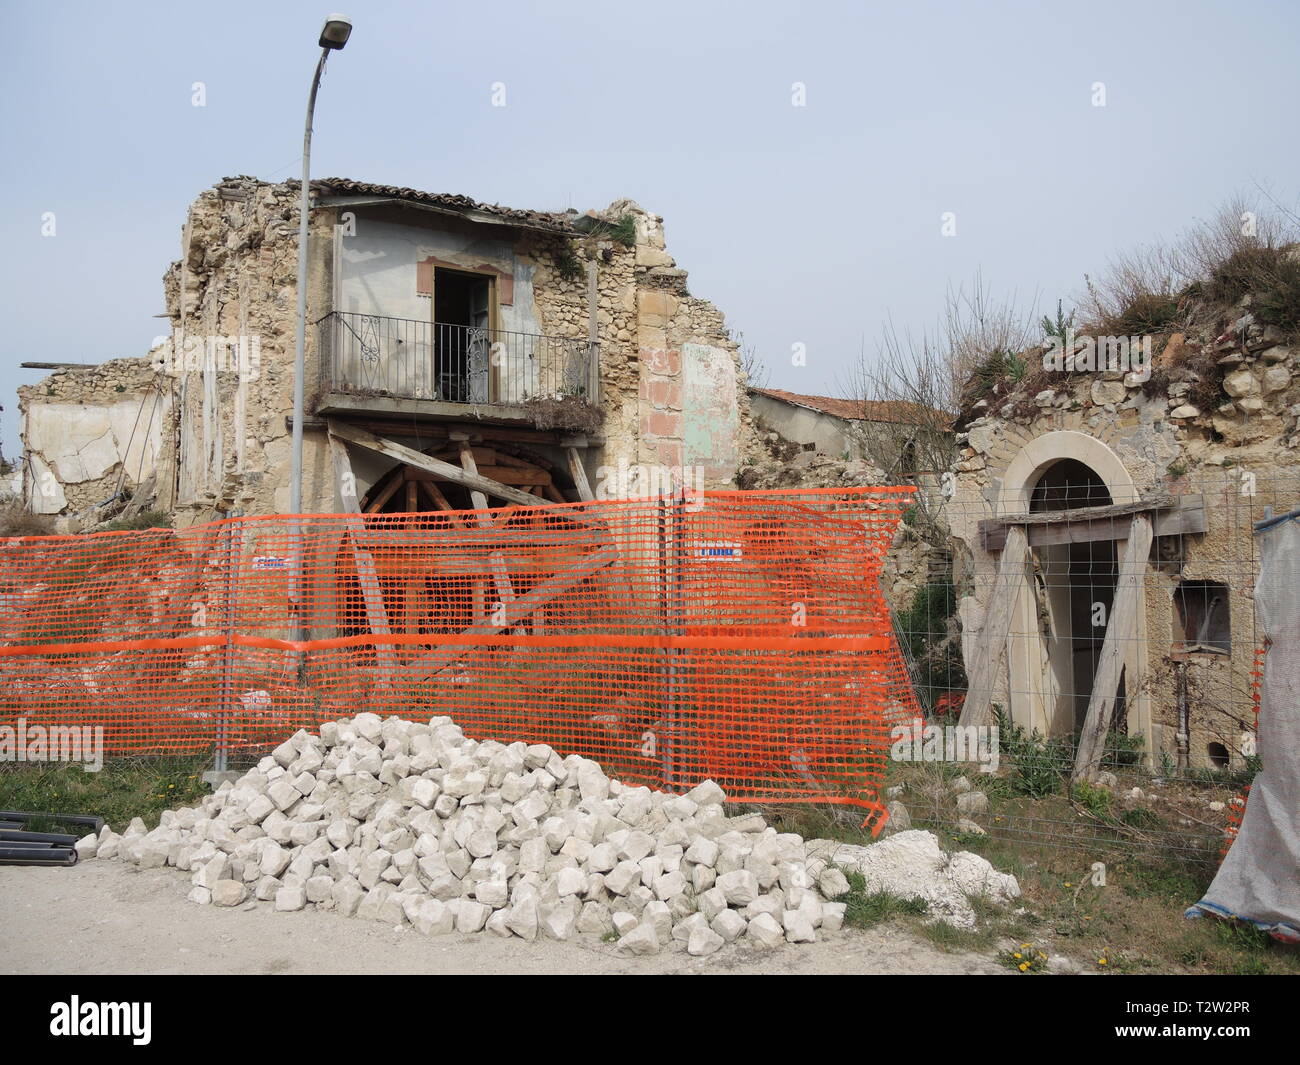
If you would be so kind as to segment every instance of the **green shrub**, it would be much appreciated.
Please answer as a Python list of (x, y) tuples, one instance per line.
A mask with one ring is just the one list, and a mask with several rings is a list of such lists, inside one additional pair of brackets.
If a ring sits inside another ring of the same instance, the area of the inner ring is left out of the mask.
[(154, 510), (144, 510), (131, 517), (121, 517), (110, 521), (99, 527), (95, 531), (102, 532), (133, 531), (151, 529), (170, 529), (172, 526), (170, 517), (165, 513)]
[(1137, 336), (1160, 333), (1172, 324), (1178, 312), (1178, 301), (1176, 296), (1152, 292), (1137, 295), (1123, 308), (1115, 318), (1105, 324), (1114, 335)]
[(995, 712), (1004, 759), (1010, 763), (1012, 785), (1019, 794), (1034, 798), (1042, 798), (1059, 793), (1072, 767), (1074, 750), (1073, 742), (1063, 739), (1044, 740), (1037, 732), (1028, 733), (1016, 723), (999, 707)]
[(1108, 767), (1121, 767), (1132, 766), (1140, 763), (1144, 745), (1143, 737), (1140, 733), (1132, 735), (1112, 729), (1106, 736), (1102, 765)]
[(918, 682), (926, 693), (935, 693), (964, 688), (967, 682), (958, 644), (949, 638), (949, 623), (956, 611), (956, 595), (950, 576), (940, 580), (920, 586), (913, 595), (912, 604), (895, 616), (895, 627), (918, 669)]

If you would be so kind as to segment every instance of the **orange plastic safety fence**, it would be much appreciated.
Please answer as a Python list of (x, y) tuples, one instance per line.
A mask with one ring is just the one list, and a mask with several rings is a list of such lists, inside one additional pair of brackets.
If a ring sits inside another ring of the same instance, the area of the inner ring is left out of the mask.
[(198, 752), (210, 747), (252, 755), (299, 729), (366, 710), (417, 718), (448, 714), (475, 737), (540, 742), (599, 760), (612, 776), (671, 790), (712, 776), (736, 799), (847, 802), (878, 809), (876, 792), (889, 746), (888, 728), (919, 714), (877, 579), (911, 488), (720, 492), (654, 499), (416, 514), (242, 517), (190, 528), (0, 541), (0, 724), (104, 726), (107, 754)]

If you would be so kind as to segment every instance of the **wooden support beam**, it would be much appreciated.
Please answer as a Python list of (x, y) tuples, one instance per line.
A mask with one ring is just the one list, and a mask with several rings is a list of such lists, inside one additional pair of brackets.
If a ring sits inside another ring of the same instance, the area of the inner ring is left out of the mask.
[(1014, 525), (1009, 527), (992, 593), (989, 597), (985, 621), (978, 641), (975, 661), (967, 664), (968, 690), (960, 718), (960, 725), (987, 725), (992, 717), (990, 710), (993, 687), (1005, 654), (1014, 604), (1024, 583), (1027, 554), (1027, 538), (1024, 526)]
[[(364, 430), (331, 421), (331, 433), (337, 438), (385, 455), (396, 460), (441, 476), (443, 480), (459, 484), (479, 495), (490, 495), (524, 505), (537, 505), (537, 499), (517, 489), (467, 471), (390, 440), (384, 439)], [(486, 507), (486, 498), (481, 506)]]
[[(504, 607), (505, 625), (495, 625), (488, 622), (472, 626), (460, 635), (493, 635), (524, 620), (539, 606), (548, 602), (619, 558), (618, 548), (608, 545), (597, 551), (586, 555), (579, 561), (565, 566)], [(413, 663), (413, 676), (419, 679), (431, 676), (451, 666), (471, 651), (473, 647), (446, 645)]]
[(453, 515), (449, 520), (457, 529), (464, 529), (465, 525), (456, 514), (456, 510), (437, 486), (430, 481), (418, 481), (419, 487), (427, 494), (438, 509)]
[(473, 526), (440, 530), (435, 534), (426, 529), (406, 527), (388, 526), (381, 528), (369, 527), (356, 530), (355, 539), (364, 549), (393, 551), (428, 548), (432, 542), (449, 550), (472, 548), (493, 550), (528, 551), (549, 547), (558, 548), (589, 549), (609, 541), (599, 530), (589, 526), (551, 527), (533, 531), (511, 530), (508, 543), (498, 530)]
[[(552, 476), (546, 470), (538, 468), (520, 468), (504, 465), (480, 465), (476, 462), (476, 473), (480, 476), (491, 478), (503, 484), (523, 487), (548, 483)], [(405, 480), (437, 480), (440, 476), (423, 470), (408, 467), (404, 475)]]
[(1109, 507), (1093, 507), (1062, 511), (1027, 513), (986, 520), (979, 522), (981, 544), (985, 551), (999, 551), (1005, 542), (1007, 529), (1012, 525), (1026, 526), (1030, 547), (1126, 539), (1128, 535), (1131, 517), (1134, 513), (1147, 513), (1151, 516), (1154, 536), (1167, 536), (1205, 532), (1208, 524), (1202, 495), (1171, 497)]
[(388, 500), (396, 493), (402, 482), (398, 478), (393, 478), (377, 497), (366, 508), (367, 513), (377, 513)]
[[(506, 609), (515, 597), (512, 583), (508, 569), (500, 551), (492, 551), (488, 557), (488, 561), (499, 603)], [(477, 511), (476, 522), (481, 528), (488, 529), (494, 528), (491, 516), (483, 512), (487, 505), (486, 499), (481, 492), (472, 492), (472, 498)], [(460, 457), (462, 466), (467, 473), (478, 477), (478, 471), (472, 448), (467, 439), (460, 439)], [(517, 635), (523, 635), (523, 627), (515, 627), (513, 631)]]
[(570, 446), (565, 449), (571, 475), (576, 488), (582, 501), (594, 501), (594, 496), (579, 451), (574, 447)]
[(1125, 656), (1137, 634), (1137, 619), (1143, 600), (1143, 586), (1153, 534), (1151, 516), (1136, 513), (1131, 520), (1130, 531), (1120, 553), (1118, 579), (1102, 648), (1094, 677), (1087, 713), (1077, 746), (1074, 776), (1075, 780), (1087, 780), (1094, 776), (1100, 767), (1106, 737), (1111, 728)]
[[(552, 506), (540, 498), (518, 489), (469, 472), (464, 469), (431, 457), (392, 441), (380, 438), (371, 433), (331, 420), (334, 434), (342, 439), (438, 475), (445, 480), (460, 484), (469, 490), (499, 497), (513, 503), (529, 507)], [(608, 535), (608, 524), (600, 518), (567, 509), (560, 513), (568, 520), (595, 528)]]
[[(336, 477), (336, 488), (342, 512), (356, 517), (347, 522), (351, 547), (370, 629), (375, 636), (392, 635), (372, 556), (359, 545), (358, 533), (364, 532), (364, 521), (361, 517), (350, 460), (343, 440), (331, 433), (328, 438)], [(386, 687), (394, 676), (394, 661), (391, 646), (380, 645), (375, 648), (379, 667), (377, 682)]]

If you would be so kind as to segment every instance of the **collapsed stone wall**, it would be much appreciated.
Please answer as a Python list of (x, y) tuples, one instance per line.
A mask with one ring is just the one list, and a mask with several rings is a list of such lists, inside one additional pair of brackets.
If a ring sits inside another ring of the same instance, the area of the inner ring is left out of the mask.
[[(157, 350), (159, 369), (174, 397), (171, 441), (159, 487), (160, 509), (175, 512), (180, 527), (237, 509), (252, 513), (287, 509), (290, 442), (285, 417), (292, 409), (292, 373), (296, 325), (297, 227), (297, 183), (271, 185), (248, 178), (233, 178), (203, 192), (190, 207), (182, 232), (182, 255), (163, 276), (166, 307), (172, 330), (169, 340)], [(314, 212), (310, 240), (319, 247), (330, 239), (332, 220)], [(309, 278), (309, 302), (323, 292), (327, 281), (317, 268)]]
[[(944, 507), (951, 531), (966, 662), (985, 650), (977, 644), (1000, 555), (982, 550), (978, 522), (998, 515), (1009, 465), (1028, 447), (1048, 433), (1073, 431), (1094, 438), (1120, 460), (1138, 496), (1203, 494), (1208, 525), (1205, 533), (1157, 540), (1148, 576), (1139, 639), (1145, 641), (1145, 678), (1140, 691), (1130, 693), (1130, 731), (1140, 731), (1155, 762), (1179, 759), (1179, 699), (1190, 703), (1191, 733), (1184, 741), (1192, 765), (1208, 765), (1209, 744), (1222, 744), (1235, 766), (1245, 757), (1242, 734), (1250, 728), (1249, 693), (1257, 635), (1251, 595), (1255, 579), (1251, 500), (1275, 489), (1282, 505), (1294, 505), (1300, 488), (1300, 348), (1274, 328), (1257, 323), (1245, 304), (1232, 309), (1201, 309), (1186, 328), (1170, 336), (1155, 356), (1150, 377), (1122, 369), (1030, 375), (1019, 385), (1006, 381), (973, 404), (964, 415), (952, 497)], [(1172, 651), (1179, 635), (1174, 591), (1184, 579), (1219, 581), (1230, 587), (1231, 656)], [(1006, 670), (992, 701), (1008, 704)], [(1186, 672), (1188, 694), (1179, 694), (1179, 672)]]
[[(759, 448), (751, 454), (738, 475), (739, 487), (748, 490), (800, 487), (819, 488), (890, 484), (885, 472), (863, 459), (846, 459), (829, 456), (786, 439), (772, 429), (758, 433)], [(905, 520), (899, 524), (881, 572), (880, 586), (895, 613), (908, 610), (921, 587), (944, 579), (951, 566), (946, 548), (920, 524)]]
[[(182, 255), (163, 276), (171, 333), (156, 344), (132, 388), (155, 389), (164, 399), (157, 464), (157, 506), (175, 515), (178, 528), (236, 510), (248, 513), (286, 512), (290, 507), (291, 415), (296, 322), (298, 182), (273, 184), (237, 176), (204, 191), (190, 207), (182, 232)], [(662, 220), (628, 199), (585, 217), (572, 212), (553, 216), (558, 233), (519, 230), (514, 240), (515, 261), (531, 274), (536, 316), (547, 336), (586, 337), (589, 331), (588, 268), (595, 268), (604, 445), (592, 454), (588, 464), (700, 465), (710, 488), (731, 486), (740, 457), (752, 447), (753, 430), (736, 349), (718, 309), (687, 291), (685, 270), (678, 269), (664, 246)], [(342, 209), (317, 208), (311, 216), (305, 389), (309, 416), (321, 381), (319, 338), (311, 324), (333, 307), (335, 286), (333, 246)], [(333, 510), (333, 476), (324, 433), (308, 430), (304, 440), (304, 510)], [(54, 511), (83, 506), (105, 485), (88, 484), (50, 496)], [(636, 237), (629, 247), (610, 235), (629, 216)], [(45, 383), (27, 389), (31, 403), (43, 389), (64, 387)]]
[(163, 426), (169, 417), (166, 395), (159, 389), (157, 375), (148, 359), (115, 359), (91, 368), (58, 369), (38, 384), (19, 387), (20, 435), (23, 446), (23, 494), (31, 511), (40, 514), (78, 513), (78, 525), (96, 520), (96, 513), (111, 514), (121, 499), (153, 479), (163, 443)]

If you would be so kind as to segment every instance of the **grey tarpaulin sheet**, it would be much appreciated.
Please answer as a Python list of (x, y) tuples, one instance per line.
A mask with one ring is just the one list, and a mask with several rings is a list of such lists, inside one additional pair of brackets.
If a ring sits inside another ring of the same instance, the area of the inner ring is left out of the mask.
[(1261, 567), (1254, 595), (1258, 618), (1270, 643), (1265, 656), (1260, 695), (1258, 746), (1262, 769), (1251, 786), (1240, 830), (1205, 897), (1188, 911), (1188, 917), (1210, 914), (1245, 919), (1283, 939), (1300, 939), (1300, 510), (1256, 525)]

